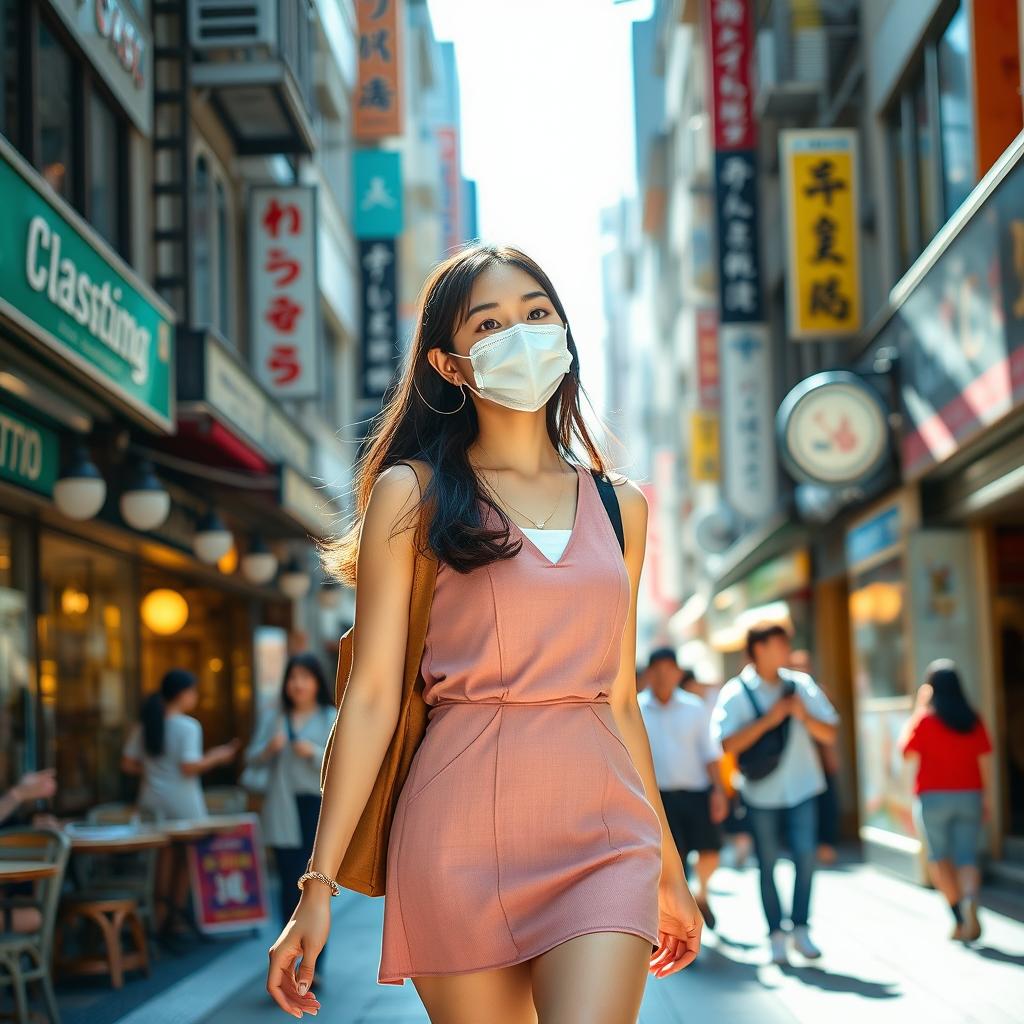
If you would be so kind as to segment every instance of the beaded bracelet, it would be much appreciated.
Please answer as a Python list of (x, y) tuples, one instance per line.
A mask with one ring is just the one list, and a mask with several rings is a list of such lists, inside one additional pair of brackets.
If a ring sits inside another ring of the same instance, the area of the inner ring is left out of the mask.
[(331, 888), (331, 897), (340, 895), (341, 888), (336, 881), (324, 873), (317, 871), (307, 871), (298, 878), (297, 882), (297, 886), (300, 890), (303, 890), (305, 882), (310, 879), (318, 880)]

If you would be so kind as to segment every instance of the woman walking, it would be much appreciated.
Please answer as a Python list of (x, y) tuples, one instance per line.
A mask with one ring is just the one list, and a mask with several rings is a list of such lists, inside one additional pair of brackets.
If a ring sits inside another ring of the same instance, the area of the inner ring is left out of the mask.
[[(644, 552), (647, 506), (640, 490), (629, 482), (616, 487), (624, 534), (624, 557), (592, 471), (604, 466), (580, 412), (579, 357), (562, 304), (544, 270), (518, 250), (474, 244), (439, 264), (425, 286), (409, 360), (362, 460), (355, 527), (327, 552), (331, 568), (356, 586), (358, 637), (327, 776), (310, 870), (334, 878), (369, 795), (398, 718), (418, 519), (422, 507), (429, 519), (428, 543), (439, 563), (421, 668), (430, 718), (396, 807), (390, 834), (380, 984), (400, 984), (411, 978), (433, 1024), (570, 1022), (616, 1024), (636, 1020), (648, 971), (661, 978), (691, 963), (698, 950), (702, 925), (665, 817), (635, 692), (636, 598)], [(308, 984), (328, 932), (330, 887), (307, 872), (297, 910), (272, 948), (267, 989), (282, 1008), (297, 1018), (320, 1007)]]
[(977, 903), (980, 880), (978, 858), (983, 822), (988, 816), (987, 800), (990, 742), (984, 723), (965, 698), (955, 663), (944, 659), (933, 662), (928, 669), (925, 684), (918, 690), (917, 707), (900, 740), (904, 757), (917, 757), (915, 787), (917, 824), (927, 848), (930, 876), (934, 885), (948, 901), (954, 919), (953, 940), (976, 941), (981, 934)]
[(336, 713), (332, 694), (318, 659), (311, 652), (293, 655), (287, 663), (278, 704), (263, 720), (246, 757), (247, 763), (269, 765), (269, 775), (261, 813), (263, 838), (273, 849), (280, 882), (280, 907), (282, 924), (290, 919), (298, 900), (296, 881), (305, 869), (311, 855), (320, 807), (320, 768)]

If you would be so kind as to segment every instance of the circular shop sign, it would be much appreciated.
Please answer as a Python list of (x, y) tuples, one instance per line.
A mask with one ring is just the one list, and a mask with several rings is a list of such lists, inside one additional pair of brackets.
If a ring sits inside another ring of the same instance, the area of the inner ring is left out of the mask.
[(799, 480), (835, 486), (852, 485), (866, 480), (880, 469), (888, 454), (889, 433), (887, 411), (877, 393), (855, 374), (848, 371), (826, 371), (806, 379), (793, 388), (780, 406), (777, 417), (777, 428), (782, 458), (789, 472)]

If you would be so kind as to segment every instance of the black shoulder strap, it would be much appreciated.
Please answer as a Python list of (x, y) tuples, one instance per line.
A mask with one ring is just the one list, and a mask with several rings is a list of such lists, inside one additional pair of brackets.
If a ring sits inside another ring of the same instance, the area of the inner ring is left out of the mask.
[(755, 698), (752, 690), (742, 678), (738, 679), (754, 709), (757, 719), (761, 718), (763, 714)]
[(624, 533), (620, 507), (614, 486), (606, 476), (596, 469), (590, 469), (595, 480), (600, 496), (620, 546), (620, 550), (624, 553)]

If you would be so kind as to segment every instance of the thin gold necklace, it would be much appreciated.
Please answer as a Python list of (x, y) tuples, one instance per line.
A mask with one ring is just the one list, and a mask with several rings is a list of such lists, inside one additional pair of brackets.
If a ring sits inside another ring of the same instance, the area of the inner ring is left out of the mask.
[(500, 496), (482, 475), (482, 470), (480, 478), (489, 492), (502, 505), (533, 523), (537, 529), (543, 530), (550, 519), (558, 510), (561, 504), (565, 488), (565, 478), (569, 474), (564, 474), (555, 506), (542, 520), (538, 521), (513, 505), (506, 499)]

